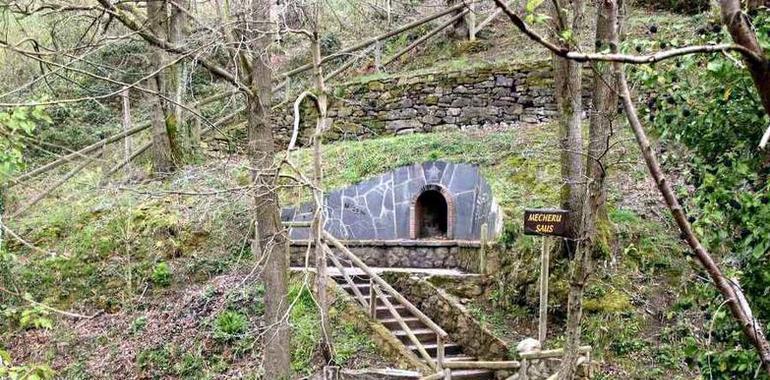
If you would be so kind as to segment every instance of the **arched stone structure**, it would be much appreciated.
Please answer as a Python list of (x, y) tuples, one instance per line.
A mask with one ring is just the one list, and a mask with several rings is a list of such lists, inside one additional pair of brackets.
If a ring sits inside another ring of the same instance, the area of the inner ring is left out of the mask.
[[(454, 237), (455, 211), (455, 205), (451, 194), (443, 185), (430, 183), (422, 187), (419, 192), (415, 194), (411, 203), (410, 212), (410, 239), (431, 238), (442, 238), (451, 239)], [(426, 219), (428, 211), (432, 211), (437, 213), (439, 234), (431, 234), (424, 231)], [(430, 197), (435, 194), (439, 198), (435, 199), (425, 199), (426, 196)], [(440, 204), (431, 204), (433, 200)]]
[[(476, 165), (438, 161), (432, 161), (401, 167), (345, 188), (331, 191), (326, 195), (326, 222), (325, 229), (338, 238), (348, 240), (411, 240), (420, 239), (417, 202), (425, 192), (434, 192), (442, 196), (447, 205), (446, 218), (446, 235), (436, 239), (443, 240), (478, 241), (481, 236), (481, 226), (487, 224), (490, 239), (496, 239), (502, 228), (502, 213), (493, 196), (491, 188)], [(313, 220), (313, 203), (306, 203), (294, 208), (283, 209), (282, 220), (300, 222)], [(309, 239), (309, 227), (290, 228), (290, 238), (294, 240)]]

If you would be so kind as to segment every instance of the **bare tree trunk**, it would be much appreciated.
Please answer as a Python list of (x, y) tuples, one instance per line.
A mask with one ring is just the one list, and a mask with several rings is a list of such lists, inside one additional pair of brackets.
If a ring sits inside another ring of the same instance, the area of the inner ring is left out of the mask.
[(322, 188), (322, 165), (321, 156), (322, 134), (326, 128), (328, 101), (321, 65), (320, 36), (318, 32), (319, 25), (318, 6), (316, 6), (316, 28), (311, 45), (314, 67), (314, 77), (317, 96), (318, 114), (316, 128), (313, 137), (313, 153), (314, 185), (313, 194), (316, 206), (315, 217), (313, 221), (313, 238), (314, 242), (316, 267), (316, 291), (320, 312), (322, 338), (321, 349), (327, 363), (333, 360), (333, 347), (330, 334), (331, 330), (328, 318), (328, 302), (326, 292), (326, 286), (328, 278), (327, 267), (327, 257), (322, 245), (322, 234), (325, 224), (324, 194)]
[[(610, 144), (609, 140), (613, 133), (613, 123), (618, 114), (618, 99), (616, 87), (616, 79), (610, 63), (598, 62), (592, 65), (594, 72), (592, 91), (592, 112), (590, 118), (588, 154), (586, 168), (586, 176), (589, 182), (589, 210), (593, 215), (584, 219), (589, 223), (601, 223), (609, 221), (606, 206), (606, 189), (604, 182), (606, 175), (603, 159), (608, 152)], [(618, 46), (611, 44), (612, 34), (619, 30), (621, 20), (612, 15), (620, 13), (614, 9), (620, 7), (619, 1), (613, 0), (602, 0), (598, 2), (596, 21), (596, 51), (600, 52), (608, 48), (611, 53), (617, 53)], [(586, 228), (588, 236), (595, 233), (595, 228)]]
[[(572, 236), (579, 236), (582, 205), (583, 161), (583, 143), (581, 129), (583, 107), (582, 102), (582, 67), (580, 63), (558, 57), (554, 55), (553, 59), (556, 101), (559, 113), (561, 162), (561, 173), (562, 179), (561, 200), (563, 208), (570, 211), (570, 222), (569, 231)], [(582, 26), (585, 3), (581, 0), (571, 1), (572, 19), (571, 25), (567, 24), (566, 18), (565, 0), (554, 1), (558, 6), (552, 6), (554, 26), (557, 36), (568, 30), (575, 36), (579, 36)], [(568, 254), (574, 254), (575, 243), (568, 243), (565, 248)], [(573, 41), (562, 42), (564, 46), (571, 46)]]
[[(594, 65), (593, 92), (593, 110), (590, 120), (588, 155), (586, 159), (587, 198), (583, 207), (581, 234), (584, 246), (577, 249), (570, 273), (570, 290), (568, 301), (568, 317), (566, 329), (565, 349), (560, 371), (560, 379), (570, 379), (574, 376), (580, 343), (582, 311), (582, 299), (586, 283), (591, 272), (592, 256), (603, 244), (597, 240), (599, 233), (597, 226), (609, 222), (605, 205), (606, 196), (605, 179), (607, 174), (602, 160), (609, 150), (609, 141), (612, 131), (612, 123), (616, 115), (618, 100), (615, 90), (615, 82), (609, 63), (599, 63)], [(601, 0), (598, 5), (596, 23), (596, 47), (599, 52), (609, 46), (617, 24), (616, 0)], [(617, 46), (611, 46), (612, 53), (617, 51)]]
[[(172, 144), (167, 127), (167, 112), (168, 102), (158, 95), (153, 103), (152, 128), (153, 150), (153, 164), (155, 173), (171, 173), (175, 168), (172, 151)], [(166, 38), (167, 34), (168, 8), (165, 0), (147, 2), (148, 25), (151, 32), (161, 38)], [(161, 69), (168, 63), (168, 54), (162, 49), (151, 49), (150, 58), (154, 68), (160, 70), (150, 81), (150, 89), (165, 97), (167, 85), (167, 69)]]
[[(582, 237), (583, 193), (583, 162), (582, 117), (583, 108), (582, 99), (582, 67), (580, 63), (564, 59), (553, 55), (555, 95), (560, 116), (560, 137), (562, 186), (561, 195), (562, 208), (570, 211), (570, 223), (569, 227), (570, 237)], [(567, 310), (568, 316), (566, 329), (565, 352), (559, 373), (559, 379), (573, 379), (580, 334), (580, 322), (582, 314), (582, 298), (583, 288), (590, 269), (590, 254), (573, 241), (565, 240), (563, 246), (569, 258), (575, 257), (570, 264), (570, 287)], [(571, 1), (556, 0), (552, 6), (555, 35), (560, 38), (567, 30), (573, 36), (571, 40), (562, 40), (561, 44), (566, 47), (575, 46), (581, 32), (585, 5), (582, 0)]]
[[(265, 263), (262, 276), (265, 285), (266, 325), (263, 365), (266, 379), (287, 380), (291, 378), (290, 355), (290, 328), (288, 324), (289, 303), (288, 299), (288, 281), (289, 249), (288, 240), (280, 220), (280, 210), (276, 188), (277, 168), (274, 158), (275, 143), (269, 118), (271, 95), (271, 72), (267, 47), (270, 42), (270, 33), (253, 36), (251, 60), (248, 64), (252, 79), (251, 88), (253, 96), (247, 96), (248, 128), (248, 145), (254, 172), (255, 190), (255, 222), (258, 227), (257, 234), (258, 244), (252, 245), (263, 250), (254, 254), (256, 258), (263, 254)], [(270, 0), (259, 0), (253, 2), (252, 16), (255, 24), (265, 25), (265, 30), (273, 27), (269, 24)]]
[[(177, 162), (184, 162), (196, 155), (199, 147), (199, 133), (193, 129), (198, 125), (185, 119), (183, 104), (186, 85), (185, 79), (188, 66), (187, 62), (178, 62), (168, 68), (168, 77), (167, 92), (176, 103), (171, 105), (167, 118), (174, 127), (176, 133), (171, 135), (173, 154)], [(189, 22), (190, 0), (174, 0), (170, 6), (169, 35), (169, 42), (178, 45), (184, 43), (185, 37), (189, 32)]]

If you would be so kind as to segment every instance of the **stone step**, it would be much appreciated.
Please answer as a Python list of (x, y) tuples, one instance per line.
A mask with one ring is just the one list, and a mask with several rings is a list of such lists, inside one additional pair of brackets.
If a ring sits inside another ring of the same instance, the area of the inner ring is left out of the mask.
[[(454, 355), (462, 353), (462, 349), (458, 344), (452, 343), (445, 343), (444, 346), (445, 355)], [(437, 349), (438, 345), (434, 342), (435, 343), (431, 343), (423, 344), (424, 348), (431, 357), (436, 358), (437, 354)], [(421, 357), (418, 350), (416, 346), (412, 344), (406, 344), (407, 348), (414, 352), (419, 357)]]

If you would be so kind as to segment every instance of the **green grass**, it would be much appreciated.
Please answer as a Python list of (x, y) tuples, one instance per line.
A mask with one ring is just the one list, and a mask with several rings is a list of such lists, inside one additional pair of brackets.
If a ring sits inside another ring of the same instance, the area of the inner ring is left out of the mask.
[[(295, 277), (290, 284), (289, 293), (289, 300), (294, 302), (290, 315), (290, 322), (293, 333), (291, 341), (292, 359), (292, 368), (296, 374), (304, 376), (312, 374), (317, 368), (316, 356), (321, 336), (319, 311), (310, 290), (305, 283)], [(363, 356), (376, 354), (376, 348), (371, 338), (354, 325), (341, 317), (346, 307), (358, 307), (345, 304), (343, 300), (339, 299), (329, 308), (330, 324), (332, 331), (332, 344), (334, 348), (334, 361), (339, 365), (349, 368), (352, 361)]]
[[(524, 208), (523, 198), (527, 200), (526, 207), (555, 206), (558, 199), (558, 186), (559, 161), (554, 159), (556, 129), (549, 124), (536, 128), (526, 128), (496, 132), (454, 132), (406, 135), (354, 142), (338, 142), (324, 146), (322, 153), (324, 168), (324, 185), (326, 189), (333, 189), (360, 182), (401, 166), (433, 160), (475, 164), (479, 165), (484, 176), (490, 184), (498, 201), (506, 211), (516, 211)], [(293, 154), (291, 158), (300, 168), (310, 168), (311, 152), (305, 148)], [(283, 205), (290, 205), (309, 199), (308, 193), (286, 191), (282, 195)]]

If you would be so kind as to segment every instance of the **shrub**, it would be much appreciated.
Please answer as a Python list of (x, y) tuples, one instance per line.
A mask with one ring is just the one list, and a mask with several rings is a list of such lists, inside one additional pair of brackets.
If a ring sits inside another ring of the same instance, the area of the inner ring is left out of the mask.
[(170, 285), (171, 283), (172, 274), (170, 266), (165, 262), (161, 262), (156, 265), (153, 270), (151, 277), (152, 281), (155, 285), (165, 287)]
[(217, 339), (227, 341), (234, 340), (240, 337), (247, 331), (248, 325), (248, 320), (244, 315), (237, 312), (228, 310), (219, 314), (214, 322), (213, 336)]

